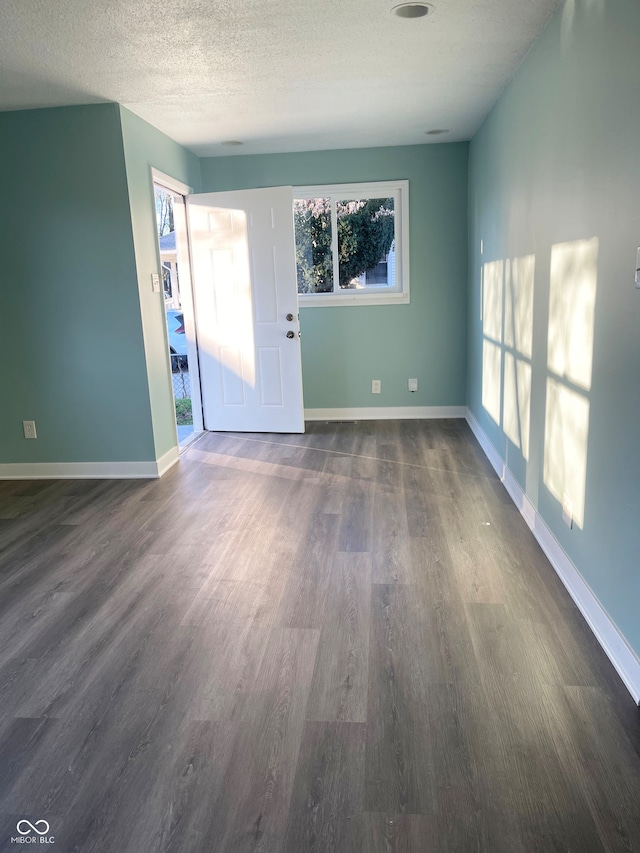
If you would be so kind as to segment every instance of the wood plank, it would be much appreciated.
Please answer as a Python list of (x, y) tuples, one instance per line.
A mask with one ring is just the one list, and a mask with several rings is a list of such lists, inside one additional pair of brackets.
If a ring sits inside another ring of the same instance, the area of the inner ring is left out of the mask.
[(334, 554), (323, 605), (322, 627), (316, 663), (306, 715), (306, 720), (367, 722), (368, 669), (371, 595), (371, 555), (343, 552)]
[[(216, 839), (223, 828), (212, 818), (211, 803), (224, 796), (223, 784), (239, 728), (237, 724), (206, 721), (197, 721), (187, 725), (169, 755), (165, 755), (158, 766), (155, 781), (142, 811), (138, 808), (133, 791), (122, 791), (117, 832), (122, 840), (117, 849), (127, 851), (151, 850), (178, 853), (215, 849)], [(118, 836), (111, 830), (105, 837), (106, 844), (114, 844)]]
[(478, 659), (484, 699), (478, 699), (478, 709), (471, 732), (471, 752), (477, 775), (481, 817), (481, 833), (488, 850), (508, 839), (513, 849), (555, 849), (559, 838), (568, 850), (600, 850), (596, 829), (585, 799), (564, 771), (555, 746), (545, 709), (544, 662), (542, 649), (525, 645), (520, 623), (501, 605), (469, 605), (471, 632)]
[[(340, 525), (339, 515), (325, 513), (318, 510), (312, 513), (307, 521), (305, 541), (301, 545), (292, 562), (280, 608), (280, 620), (282, 625), (294, 628), (321, 628), (324, 620), (324, 602), (327, 591), (332, 563), (337, 550)], [(304, 519), (300, 519), (300, 523), (304, 525)], [(322, 502), (322, 495), (318, 501)]]
[(598, 688), (569, 686), (550, 688), (546, 692), (547, 718), (564, 770), (587, 801), (603, 850), (637, 850), (640, 835), (640, 759), (619, 727), (611, 724), (611, 712), (607, 701)]
[(459, 853), (463, 851), (471, 851), (482, 850), (478, 835), (473, 828), (476, 816), (463, 813), (452, 803), (447, 814), (428, 815), (379, 813), (367, 812), (364, 817), (363, 844), (361, 850), (367, 853), (426, 853), (432, 851), (439, 853)]
[(365, 725), (349, 722), (306, 722), (303, 734), (284, 844), (281, 849), (283, 853), (360, 853), (365, 849), (362, 845), (362, 820), (364, 795)]
[(410, 563), (410, 547), (407, 514), (404, 495), (401, 490), (377, 488), (373, 504), (373, 533), (372, 537), (373, 575), (373, 583), (410, 583), (412, 579)]
[(369, 811), (401, 813), (434, 813), (437, 809), (436, 780), (425, 733), (429, 731), (428, 706), (428, 685), (431, 680), (439, 681), (441, 677), (437, 663), (431, 655), (427, 628), (416, 612), (415, 591), (408, 585), (373, 585), (372, 595), (366, 766), (366, 791), (365, 808)]
[(216, 841), (216, 853), (243, 853), (256, 850), (280, 853), (286, 829), (298, 755), (304, 727), (304, 716), (315, 662), (318, 639), (318, 631), (278, 628), (273, 630), (264, 650), (262, 660), (247, 700), (242, 737), (236, 739), (223, 785), (223, 794), (212, 807), (212, 820), (221, 830)]
[(371, 484), (361, 479), (354, 479), (347, 485), (344, 500), (338, 543), (338, 550), (353, 552), (370, 552), (372, 547), (373, 523), (373, 500), (374, 490)]

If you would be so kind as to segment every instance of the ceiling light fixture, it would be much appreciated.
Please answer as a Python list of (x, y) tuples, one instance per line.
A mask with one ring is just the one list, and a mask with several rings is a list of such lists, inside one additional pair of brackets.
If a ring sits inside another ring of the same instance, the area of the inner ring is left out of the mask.
[(231, 147), (240, 146), (244, 143), (238, 140), (227, 140), (220, 143), (224, 146)]
[(391, 10), (392, 13), (401, 18), (411, 19), (425, 17), (433, 12), (433, 6), (424, 2), (404, 2), (393, 6)]
[(425, 135), (429, 135), (433, 136), (446, 134), (450, 132), (449, 129), (434, 129), (425, 132)]

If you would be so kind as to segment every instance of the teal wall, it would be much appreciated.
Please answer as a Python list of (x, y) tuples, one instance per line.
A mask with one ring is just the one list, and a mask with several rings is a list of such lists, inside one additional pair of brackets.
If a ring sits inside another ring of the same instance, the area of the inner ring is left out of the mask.
[[(636, 434), (640, 420), (640, 291), (634, 288), (635, 251), (640, 244), (640, 103), (638, 45), (640, 6), (636, 0), (573, 0), (553, 18), (473, 142), (470, 151), (470, 253), (468, 405), (558, 540), (636, 653), (640, 654), (640, 456)], [(508, 331), (504, 310), (524, 280), (511, 260), (534, 256), (532, 313), (522, 312), (520, 323), (531, 328), (533, 347), (529, 356)], [(520, 420), (513, 418), (510, 372), (504, 364), (517, 357), (531, 375), (531, 387), (520, 381)], [(562, 485), (566, 483), (577, 493), (570, 496), (585, 508), (581, 522), (569, 530), (561, 520)], [(530, 437), (528, 459), (523, 453), (518, 431), (526, 425), (526, 405), (530, 402)], [(498, 373), (494, 375), (491, 353), (498, 353)]]
[[(0, 156), (4, 202), (0, 207), (0, 231), (3, 249), (0, 267), (3, 356), (0, 360), (0, 463), (135, 461), (153, 460), (154, 453), (140, 311), (135, 274), (134, 255), (118, 106), (107, 105), (0, 113)], [(23, 439), (23, 419), (36, 420), (37, 441)]]
[(153, 273), (160, 273), (160, 263), (151, 168), (153, 167), (188, 186), (196, 192), (200, 190), (200, 165), (197, 157), (126, 109), (120, 107), (127, 180), (137, 273), (140, 311), (142, 315), (148, 384), (153, 424), (155, 458), (159, 458), (176, 444), (175, 414), (166, 336), (163, 293), (153, 293), (151, 279)]
[[(411, 304), (352, 307), (308, 307), (301, 310), (304, 403), (306, 408), (333, 408), (379, 406), (425, 406), (464, 405), (466, 367), (467, 188), (468, 145), (463, 143), (266, 155), (249, 155), (201, 159), (203, 192), (283, 185), (302, 185), (409, 179)], [(419, 392), (410, 394), (407, 389), (407, 378), (419, 378)], [(382, 394), (371, 395), (371, 379), (382, 380)]]

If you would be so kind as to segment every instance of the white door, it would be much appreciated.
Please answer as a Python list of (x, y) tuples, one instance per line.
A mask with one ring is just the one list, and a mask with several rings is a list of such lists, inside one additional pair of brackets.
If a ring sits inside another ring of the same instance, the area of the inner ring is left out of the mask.
[(192, 248), (195, 307), (200, 359), (201, 385), (205, 428), (211, 430), (271, 432), (304, 432), (304, 422), (294, 234), (291, 186), (263, 189), (188, 196), (188, 211)]

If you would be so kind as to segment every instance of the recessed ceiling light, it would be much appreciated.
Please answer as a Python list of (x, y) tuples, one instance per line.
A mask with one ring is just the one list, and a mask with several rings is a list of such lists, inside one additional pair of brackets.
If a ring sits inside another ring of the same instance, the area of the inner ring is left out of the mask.
[(403, 18), (418, 18), (426, 16), (433, 12), (433, 6), (424, 2), (404, 2), (393, 6), (391, 12), (397, 16)]
[(244, 143), (238, 140), (226, 140), (228, 141), (223, 141), (221, 144), (229, 147), (240, 146)]
[(433, 135), (433, 136), (446, 134), (450, 132), (449, 129), (434, 129), (425, 132), (425, 135)]

